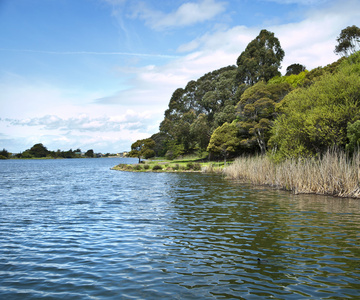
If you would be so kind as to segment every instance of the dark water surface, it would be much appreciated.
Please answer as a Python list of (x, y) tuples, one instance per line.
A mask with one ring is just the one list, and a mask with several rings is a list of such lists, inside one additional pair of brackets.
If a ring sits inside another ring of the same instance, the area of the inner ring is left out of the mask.
[(319, 196), (294, 196), (289, 193), (228, 181), (217, 175), (199, 174), (139, 173), (113, 171), (109, 168), (119, 163), (122, 159), (73, 159), (69, 160), (18, 160), (0, 161), (0, 299), (360, 299), (360, 201)]

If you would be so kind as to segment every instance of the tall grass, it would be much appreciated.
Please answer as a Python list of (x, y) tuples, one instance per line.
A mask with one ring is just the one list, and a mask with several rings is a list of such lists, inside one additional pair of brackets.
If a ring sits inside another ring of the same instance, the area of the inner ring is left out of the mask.
[(297, 159), (288, 159), (280, 163), (276, 163), (270, 160), (267, 156), (241, 157), (235, 160), (233, 164), (223, 169), (226, 177), (248, 182), (259, 185), (267, 185), (282, 189), (293, 191), (295, 194), (306, 193), (310, 193), (345, 197), (360, 198), (360, 188), (359, 184), (360, 176), (360, 153), (356, 153), (350, 159), (345, 153), (338, 151), (327, 151), (321, 158)]

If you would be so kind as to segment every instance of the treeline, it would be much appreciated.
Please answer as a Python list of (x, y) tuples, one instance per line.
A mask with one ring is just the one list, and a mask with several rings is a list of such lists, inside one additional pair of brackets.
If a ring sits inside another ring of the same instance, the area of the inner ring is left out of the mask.
[[(163, 120), (160, 125), (160, 131), (152, 136), (151, 140), (155, 141), (151, 148), (156, 156), (164, 156), (171, 159), (184, 155), (195, 153), (200, 154), (209, 153), (213, 158), (220, 157), (224, 158), (246, 154), (269, 153), (276, 161), (291, 157), (301, 157), (312, 156), (322, 153), (332, 146), (352, 152), (360, 143), (360, 55), (359, 51), (360, 37), (360, 29), (355, 26), (344, 28), (338, 38), (335, 52), (343, 57), (339, 60), (325, 67), (319, 67), (309, 71), (303, 65), (296, 63), (289, 66), (285, 76), (281, 76), (279, 69), (285, 54), (278, 40), (272, 32), (263, 29), (256, 38), (248, 44), (237, 60), (237, 65), (225, 67), (206, 74), (197, 80), (191, 81), (185, 87), (176, 89), (171, 98)], [(139, 154), (139, 145), (147, 146), (137, 141), (136, 147), (132, 148), (135, 156)]]
[(24, 152), (13, 155), (4, 148), (0, 153), (0, 159), (19, 158), (27, 159), (36, 158), (67, 158), (96, 157), (96, 155), (92, 149), (89, 150), (84, 153), (82, 153), (80, 149), (64, 151), (59, 150), (55, 151), (49, 151), (43, 144), (39, 143), (33, 146), (29, 149), (25, 150)]

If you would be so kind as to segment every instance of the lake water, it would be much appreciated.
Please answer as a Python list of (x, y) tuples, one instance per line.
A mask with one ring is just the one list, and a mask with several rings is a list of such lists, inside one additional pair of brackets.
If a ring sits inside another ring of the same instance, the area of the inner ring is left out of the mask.
[(360, 200), (294, 194), (229, 181), (218, 175), (191, 173), (136, 173), (113, 171), (110, 167), (125, 161), (119, 158), (43, 160), (16, 160), (0, 161), (0, 299), (360, 299)]

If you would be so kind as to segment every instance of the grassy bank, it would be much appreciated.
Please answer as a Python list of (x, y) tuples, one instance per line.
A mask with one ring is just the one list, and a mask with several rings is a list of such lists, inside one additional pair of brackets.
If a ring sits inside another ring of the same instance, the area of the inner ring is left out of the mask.
[(224, 169), (225, 175), (229, 178), (241, 180), (259, 185), (267, 185), (286, 190), (290, 190), (297, 194), (302, 193), (310, 193), (345, 197), (360, 198), (360, 189), (359, 185), (360, 169), (360, 153), (355, 154), (350, 160), (344, 153), (328, 151), (321, 159), (300, 159), (302, 160), (289, 159), (280, 163), (274, 163), (267, 156), (243, 157), (236, 159), (234, 163)]
[(202, 158), (196, 157), (185, 157), (185, 158), (174, 160), (159, 159), (155, 160), (148, 160), (142, 163), (138, 164), (120, 164), (112, 168), (114, 170), (124, 171), (147, 172), (196, 172), (217, 173), (221, 173), (224, 166), (224, 162), (212, 162), (206, 161)]

